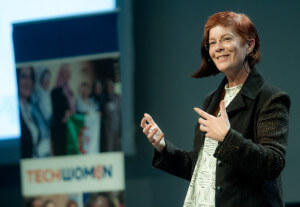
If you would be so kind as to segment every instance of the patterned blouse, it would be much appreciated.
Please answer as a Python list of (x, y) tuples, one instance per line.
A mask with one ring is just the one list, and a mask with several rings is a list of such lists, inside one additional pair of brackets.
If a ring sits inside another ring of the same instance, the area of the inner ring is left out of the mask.
[[(197, 161), (191, 181), (188, 190), (184, 203), (184, 207), (215, 207), (215, 187), (216, 165), (216, 159), (213, 155), (218, 144), (218, 141), (206, 137), (203, 147), (200, 151), (198, 157)], [(224, 95), (225, 106), (227, 107), (234, 98), (238, 93), (242, 87), (242, 85), (238, 85), (230, 88), (228, 88), (226, 84), (225, 89), (225, 97)], [(221, 114), (218, 112), (218, 116)]]

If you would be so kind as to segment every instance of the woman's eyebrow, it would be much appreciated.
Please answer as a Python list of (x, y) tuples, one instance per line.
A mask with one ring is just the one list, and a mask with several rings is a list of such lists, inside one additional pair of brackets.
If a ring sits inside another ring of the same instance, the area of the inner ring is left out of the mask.
[[(221, 38), (222, 38), (227, 35), (235, 36), (231, 33), (226, 33), (222, 35)], [(215, 40), (215, 38), (211, 37), (213, 38), (209, 38), (209, 40)]]

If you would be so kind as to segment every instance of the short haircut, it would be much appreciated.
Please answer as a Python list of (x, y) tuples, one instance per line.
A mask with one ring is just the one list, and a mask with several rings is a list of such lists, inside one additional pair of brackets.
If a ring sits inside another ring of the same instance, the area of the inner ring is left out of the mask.
[(260, 61), (260, 41), (255, 26), (247, 15), (240, 13), (240, 14), (230, 11), (227, 11), (216, 13), (209, 17), (205, 25), (204, 29), (204, 33), (201, 46), (201, 51), (202, 61), (199, 70), (195, 72), (192, 76), (194, 78), (200, 78), (208, 76), (215, 75), (219, 72), (214, 63), (210, 58), (209, 52), (206, 48), (206, 44), (208, 44), (209, 36), (210, 29), (218, 25), (226, 27), (228, 26), (232, 26), (237, 34), (245, 41), (251, 39), (255, 39), (255, 46), (252, 52), (248, 55), (247, 60), (248, 64), (251, 69)]

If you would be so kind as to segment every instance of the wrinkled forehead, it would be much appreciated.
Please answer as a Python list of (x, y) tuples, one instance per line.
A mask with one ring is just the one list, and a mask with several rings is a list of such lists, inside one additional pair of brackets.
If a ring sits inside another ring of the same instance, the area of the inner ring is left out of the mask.
[(213, 27), (209, 30), (208, 35), (208, 39), (214, 38), (215, 39), (217, 38), (218, 39), (227, 34), (234, 36), (238, 36), (238, 35), (234, 27), (232, 26), (227, 26), (217, 25)]

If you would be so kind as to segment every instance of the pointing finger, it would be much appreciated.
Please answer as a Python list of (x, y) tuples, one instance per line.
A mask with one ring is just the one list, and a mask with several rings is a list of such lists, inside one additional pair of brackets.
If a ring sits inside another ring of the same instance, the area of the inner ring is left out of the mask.
[(194, 107), (195, 112), (196, 112), (202, 117), (206, 119), (208, 119), (212, 116), (211, 115), (196, 107)]

